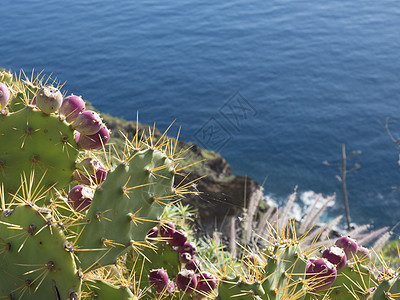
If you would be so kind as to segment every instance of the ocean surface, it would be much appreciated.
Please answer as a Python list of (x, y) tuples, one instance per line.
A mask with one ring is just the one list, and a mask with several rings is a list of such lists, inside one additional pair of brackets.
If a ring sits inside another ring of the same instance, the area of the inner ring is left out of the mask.
[[(392, 187), (400, 186), (399, 151), (385, 132), (384, 124), (387, 118), (393, 121), (391, 128), (394, 135), (400, 135), (400, 2), (392, 0), (364, 1), (277, 0), (191, 1), (128, 1), (72, 0), (66, 1), (2, 0), (0, 66), (14, 70), (43, 70), (62, 82), (66, 81), (65, 90), (82, 96), (101, 111), (130, 120), (135, 119), (138, 110), (140, 122), (154, 124), (162, 131), (176, 119), (170, 134), (175, 135), (181, 125), (181, 138), (220, 152), (232, 166), (234, 173), (251, 176), (264, 186), (266, 194), (282, 205), (296, 185), (300, 194), (299, 208), (309, 204), (310, 196), (320, 193), (324, 195), (337, 194), (337, 199), (324, 218), (344, 213), (338, 167), (324, 165), (322, 161), (341, 162), (341, 143), (345, 143), (348, 154), (361, 149), (362, 154), (348, 161), (349, 170), (356, 162), (362, 167), (348, 174), (347, 183), (352, 221), (358, 224), (369, 223), (375, 227), (394, 226), (400, 221), (400, 192), (393, 192)], [(400, 227), (395, 227), (394, 238), (400, 236)]]

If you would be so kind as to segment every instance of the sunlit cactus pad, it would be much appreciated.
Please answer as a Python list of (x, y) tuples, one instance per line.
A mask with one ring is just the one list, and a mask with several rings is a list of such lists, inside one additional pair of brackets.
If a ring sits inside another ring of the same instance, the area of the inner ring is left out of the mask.
[(4, 210), (0, 216), (0, 295), (8, 296), (12, 299), (31, 299), (67, 299), (71, 296), (77, 296), (80, 292), (81, 281), (77, 274), (75, 262), (72, 254), (68, 249), (69, 244), (62, 230), (58, 227), (49, 210), (25, 203), (21, 203), (12, 208)]
[(21, 182), (19, 174), (28, 174), (34, 169), (36, 174), (39, 178), (45, 174), (42, 184), (49, 187), (62, 188), (66, 187), (72, 180), (72, 173), (75, 168), (75, 161), (79, 155), (78, 147), (74, 139), (73, 129), (65, 122), (59, 119), (58, 115), (46, 115), (41, 112), (30, 107), (26, 107), (17, 112), (6, 115), (0, 115), (0, 180), (4, 185), (7, 192), (14, 193), (16, 192)]

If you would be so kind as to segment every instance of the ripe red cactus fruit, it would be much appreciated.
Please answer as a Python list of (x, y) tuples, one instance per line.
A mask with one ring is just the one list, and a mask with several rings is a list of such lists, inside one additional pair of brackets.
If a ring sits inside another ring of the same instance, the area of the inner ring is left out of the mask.
[(93, 150), (98, 149), (102, 147), (109, 141), (110, 137), (110, 133), (108, 129), (106, 127), (102, 126), (98, 132), (96, 134), (92, 135), (86, 135), (82, 134), (78, 131), (75, 131), (74, 136), (75, 134), (75, 140), (80, 148), (84, 150)]
[(334, 282), (337, 276), (337, 271), (335, 266), (327, 260), (323, 258), (318, 259), (310, 259), (307, 264), (306, 269), (306, 280), (310, 280), (309, 281), (312, 291), (322, 291), (328, 289)]
[(69, 96), (64, 99), (60, 108), (60, 113), (64, 116), (66, 121), (69, 123), (71, 123), (75, 121), (79, 114), (85, 110), (85, 104), (84, 100), (80, 97), (78, 96), (73, 95)]
[(191, 270), (183, 270), (178, 273), (178, 274), (176, 278), (176, 285), (179, 290), (183, 291), (187, 294), (189, 295), (193, 293), (197, 285), (197, 278), (195, 272)]
[(322, 257), (326, 259), (331, 263), (336, 266), (336, 268), (338, 272), (342, 270), (345, 267), (347, 258), (345, 253), (344, 250), (336, 246), (332, 246), (326, 249), (325, 249), (323, 253), (322, 252)]
[(335, 245), (336, 246), (343, 249), (346, 255), (347, 259), (348, 260), (352, 259), (354, 255), (356, 255), (358, 248), (358, 246), (355, 240), (351, 239), (352, 238), (345, 236), (343, 236), (336, 240)]
[(196, 292), (197, 292), (202, 295), (206, 295), (211, 293), (215, 289), (217, 285), (217, 281), (215, 277), (215, 276), (208, 272), (201, 272), (201, 273), (197, 275), (197, 281)]
[(179, 253), (179, 259), (181, 263), (186, 264), (190, 262), (193, 258), (193, 256), (189, 253), (185, 252), (183, 253)]
[(77, 116), (75, 120), (72, 124), (73, 128), (78, 131), (82, 134), (88, 136), (96, 134), (100, 129), (102, 126), (102, 121), (100, 117), (96, 112), (89, 110), (85, 111), (84, 111)]
[(189, 253), (193, 256), (197, 253), (197, 249), (195, 244), (192, 242), (185, 242), (183, 245), (178, 248), (178, 252), (181, 253)]
[(251, 254), (245, 256), (243, 259), (244, 264), (250, 268), (254, 267), (258, 267), (262, 265), (263, 263), (261, 258), (257, 255), (253, 253), (249, 253)]
[(371, 254), (368, 248), (366, 248), (362, 246), (358, 246), (358, 249), (356, 254), (357, 258), (361, 260), (364, 263), (369, 263), (371, 259)]
[(154, 239), (158, 237), (158, 231), (159, 231), (157, 227), (153, 227), (152, 230), (151, 228), (147, 234), (147, 238), (152, 239)]
[(396, 271), (391, 268), (387, 267), (380, 271), (377, 277), (377, 280), (380, 282), (384, 280), (389, 280), (396, 276)]
[(184, 230), (180, 229), (172, 233), (171, 237), (168, 241), (168, 242), (171, 246), (175, 246), (179, 247), (184, 245), (184, 244), (187, 240), (187, 234)]
[(0, 111), (4, 110), (9, 102), (10, 100), (10, 91), (8, 87), (5, 83), (1, 82), (0, 83)]
[(43, 113), (48, 114), (54, 113), (58, 111), (61, 106), (63, 99), (61, 92), (56, 88), (52, 86), (47, 86), (39, 90), (39, 91), (36, 96), (36, 105)]
[(201, 273), (202, 267), (200, 261), (196, 259), (192, 259), (192, 260), (188, 262), (185, 266), (185, 267), (187, 270), (191, 270), (198, 274)]
[(35, 107), (36, 105), (36, 95), (30, 100), (29, 101), (28, 105), (31, 106)]
[(80, 134), (81, 136), (80, 132), (79, 132), (75, 130), (74, 133), (74, 138), (76, 143), (78, 143), (78, 142), (80, 138)]
[(158, 293), (170, 293), (172, 292), (174, 288), (174, 284), (169, 279), (167, 271), (163, 269), (154, 269), (156, 270), (151, 270), (149, 274), (149, 280), (152, 285), (157, 292)]
[(81, 184), (88, 185), (100, 185), (106, 179), (107, 175), (107, 171), (96, 158), (86, 158), (76, 164), (76, 169), (73, 174), (74, 180)]
[(175, 232), (175, 225), (171, 222), (164, 222), (160, 227), (160, 233), (161, 237), (166, 238), (171, 238), (173, 233)]
[(78, 185), (74, 187), (73, 187), (68, 194), (68, 201), (73, 208), (77, 211), (84, 211), (88, 209), (91, 203), (94, 194), (92, 189), (89, 187), (82, 185)]

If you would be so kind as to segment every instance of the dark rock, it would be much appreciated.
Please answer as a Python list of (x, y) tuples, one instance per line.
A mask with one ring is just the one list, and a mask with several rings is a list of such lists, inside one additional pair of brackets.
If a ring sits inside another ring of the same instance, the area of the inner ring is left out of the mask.
[[(195, 162), (200, 162), (180, 172), (187, 176), (185, 183), (194, 181), (188, 189), (192, 194), (186, 194), (182, 201), (184, 204), (189, 204), (198, 210), (198, 225), (202, 227), (203, 232), (211, 235), (215, 228), (224, 231), (229, 216), (241, 214), (243, 208), (247, 206), (251, 198), (255, 196), (260, 197), (260, 191), (262, 187), (248, 176), (234, 176), (230, 166), (227, 162), (220, 154), (209, 150), (203, 149), (196, 144), (179, 141), (177, 144), (177, 152), (188, 150), (183, 154), (185, 165), (189, 165)], [(118, 147), (122, 149), (124, 135), (130, 139), (133, 138), (136, 132), (136, 122), (125, 120), (102, 114), (105, 123), (112, 131), (112, 137), (110, 141)], [(147, 136), (153, 129), (151, 126), (139, 124), (138, 127), (140, 134), (144, 131)], [(161, 133), (155, 129), (153, 138), (157, 139), (161, 137)], [(183, 177), (176, 175), (175, 184), (177, 185), (182, 181)]]

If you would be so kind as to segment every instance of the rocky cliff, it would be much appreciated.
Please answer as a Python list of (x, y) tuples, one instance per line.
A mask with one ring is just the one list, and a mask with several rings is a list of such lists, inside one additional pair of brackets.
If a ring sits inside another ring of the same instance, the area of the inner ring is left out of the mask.
[[(201, 148), (195, 144), (178, 141), (177, 145), (178, 151), (187, 150), (184, 155), (186, 165), (196, 162), (198, 163), (182, 171), (186, 177), (185, 182), (189, 182), (194, 181), (189, 188), (193, 193), (187, 195), (182, 201), (192, 206), (198, 210), (198, 222), (200, 227), (207, 233), (211, 233), (216, 229), (225, 231), (228, 217), (241, 214), (242, 210), (247, 207), (250, 200), (256, 197), (260, 198), (263, 195), (261, 186), (251, 178), (246, 176), (234, 175), (230, 166), (224, 158), (219, 154), (215, 152)], [(132, 121), (128, 121), (108, 115), (102, 114), (103, 118), (107, 125), (112, 131), (112, 139), (109, 141), (113, 143), (118, 147), (122, 147), (123, 135), (132, 139), (136, 132), (136, 122)], [(139, 127), (140, 135), (142, 131), (149, 132), (149, 126), (140, 124)], [(154, 134), (155, 139), (161, 137), (161, 133), (157, 129)], [(176, 185), (182, 180), (182, 176), (176, 176)]]

